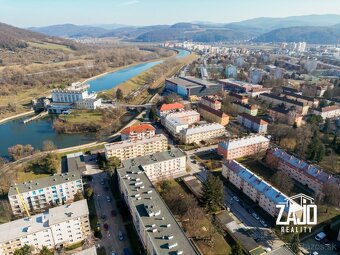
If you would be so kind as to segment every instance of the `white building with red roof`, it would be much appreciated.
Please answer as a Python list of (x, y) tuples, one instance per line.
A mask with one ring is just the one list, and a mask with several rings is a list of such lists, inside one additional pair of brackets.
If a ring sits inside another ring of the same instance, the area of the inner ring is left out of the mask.
[(167, 115), (167, 114), (176, 112), (184, 110), (184, 105), (176, 102), (177, 103), (167, 104), (163, 104), (160, 108), (158, 112), (159, 116), (162, 117)]
[(314, 114), (321, 116), (324, 119), (339, 117), (340, 115), (340, 105), (333, 105), (331, 106), (327, 106), (320, 109), (314, 110)]
[(155, 136), (155, 129), (152, 125), (148, 124), (138, 124), (140, 125), (136, 125), (130, 126), (126, 128), (121, 131), (121, 138), (122, 140), (135, 139), (150, 138)]

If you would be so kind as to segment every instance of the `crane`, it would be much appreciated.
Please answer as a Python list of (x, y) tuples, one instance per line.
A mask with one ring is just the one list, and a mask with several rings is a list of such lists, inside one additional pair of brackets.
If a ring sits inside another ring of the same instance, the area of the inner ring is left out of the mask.
[(15, 188), (19, 197), (21, 203), (24, 208), (26, 213), (29, 218), (30, 216), (30, 214), (28, 209), (20, 192), (18, 187), (16, 186)]

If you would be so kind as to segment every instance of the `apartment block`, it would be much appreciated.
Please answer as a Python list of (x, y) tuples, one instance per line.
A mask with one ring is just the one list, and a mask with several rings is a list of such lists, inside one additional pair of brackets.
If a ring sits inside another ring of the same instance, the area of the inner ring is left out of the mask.
[(189, 111), (185, 111), (173, 113), (168, 114), (165, 118), (162, 118), (162, 123), (169, 132), (174, 135), (178, 134), (182, 129), (188, 128), (188, 126), (196, 123), (200, 121), (200, 115), (197, 111), (191, 110), (187, 110)]
[(252, 135), (241, 138), (233, 139), (229, 139), (226, 141), (218, 144), (217, 153), (222, 156), (227, 160), (230, 160), (261, 153), (265, 152), (268, 149), (270, 140), (262, 135)]
[(267, 132), (268, 122), (265, 121), (260, 118), (253, 116), (247, 113), (240, 113), (237, 117), (237, 121), (244, 127), (252, 132), (263, 134), (266, 134)]
[(236, 101), (231, 104), (235, 107), (236, 107), (237, 112), (240, 113), (244, 112), (249, 114), (253, 116), (255, 116), (259, 113), (258, 112), (259, 107), (256, 105), (244, 104)]
[(0, 254), (5, 255), (13, 255), (15, 250), (27, 245), (33, 246), (37, 250), (45, 246), (50, 249), (54, 249), (62, 246), (65, 247), (82, 241), (91, 235), (88, 206), (86, 200), (81, 200), (74, 203), (51, 208), (46, 212), (29, 217), (20, 219), (6, 223), (0, 225)]
[(320, 102), (316, 99), (312, 97), (305, 96), (298, 94), (290, 92), (284, 90), (281, 94), (281, 96), (285, 97), (289, 99), (301, 102), (307, 105), (312, 108), (314, 108), (318, 107), (319, 103)]
[(201, 104), (209, 107), (216, 110), (220, 110), (221, 108), (221, 101), (220, 101), (214, 97), (212, 96), (202, 96), (200, 102)]
[(152, 125), (148, 124), (140, 124), (138, 125), (133, 125), (126, 128), (121, 131), (121, 138), (122, 140), (135, 139), (150, 138), (154, 136), (155, 136), (155, 129)]
[(340, 105), (334, 105), (325, 107), (315, 110), (314, 109), (314, 114), (321, 116), (324, 119), (339, 117), (340, 115)]
[(228, 124), (229, 122), (229, 116), (220, 110), (217, 110), (215, 109), (200, 103), (199, 105), (198, 103), (198, 111), (203, 118), (208, 121), (211, 122), (217, 123), (224, 126)]
[(225, 128), (223, 125), (216, 123), (209, 123), (211, 124), (206, 124), (200, 125), (186, 129), (182, 130), (180, 133), (180, 138), (182, 143), (186, 144), (197, 143), (197, 144), (202, 141), (209, 141), (209, 139), (225, 136), (226, 132)]
[(143, 170), (151, 181), (156, 181), (164, 179), (170, 179), (177, 178), (186, 174), (186, 154), (178, 148), (174, 148), (168, 151), (158, 152), (153, 154), (127, 160), (123, 160), (121, 168), (132, 168), (136, 166)]
[(131, 213), (134, 226), (139, 238), (145, 249), (147, 254), (156, 254), (160, 255), (177, 254), (197, 255), (200, 254), (195, 248), (184, 232), (178, 224), (174, 217), (154, 187), (145, 169), (136, 164), (137, 165), (131, 165), (118, 169), (118, 178), (120, 191)]
[(295, 212), (298, 217), (301, 217), (302, 213), (302, 207), (292, 200), (286, 195), (281, 192), (277, 189), (256, 175), (248, 169), (236, 161), (232, 160), (223, 163), (222, 168), (222, 175), (242, 192), (246, 195), (253, 201), (257, 203), (263, 209), (272, 216), (274, 217), (278, 216), (279, 210), (275, 205), (286, 203), (286, 201), (288, 205), (285, 209), (286, 215), (290, 209)]
[(275, 108), (268, 109), (268, 115), (271, 116), (274, 121), (276, 121), (287, 124), (292, 125), (296, 125), (294, 126), (299, 127), (303, 124), (302, 123), (303, 116), (295, 111), (296, 110), (289, 110), (279, 107), (273, 107)]
[(240, 81), (233, 79), (221, 79), (217, 81), (222, 85), (224, 90), (226, 90), (238, 93), (243, 93), (251, 91), (253, 89), (263, 88), (263, 86), (262, 85), (254, 84), (246, 82)]
[(25, 209), (18, 194), (19, 192), (28, 210), (32, 212), (35, 211), (41, 211), (48, 208), (53, 205), (72, 202), (76, 193), (79, 192), (83, 192), (83, 187), (82, 183), (81, 172), (76, 171), (68, 173), (60, 174), (22, 183), (12, 185), (9, 190), (8, 197), (13, 214), (17, 215), (25, 213)]
[(308, 112), (309, 106), (305, 103), (295, 100), (290, 99), (286, 97), (282, 97), (267, 93), (264, 93), (260, 95), (260, 99), (265, 101), (273, 105), (274, 106), (278, 106), (285, 105), (286, 108), (289, 109), (287, 108), (295, 109), (295, 111), (302, 115), (306, 115)]
[(165, 116), (170, 113), (174, 113), (176, 112), (183, 111), (184, 109), (184, 105), (180, 103), (174, 103), (170, 104), (163, 104), (160, 108), (158, 112), (158, 115), (161, 117)]
[(246, 95), (245, 97), (245, 95), (232, 92), (230, 92), (229, 95), (231, 98), (231, 100), (236, 101), (241, 103), (246, 104), (248, 103), (248, 99)]
[(155, 137), (148, 138), (129, 140), (119, 141), (121, 142), (109, 143), (104, 145), (105, 150), (105, 154), (106, 160), (113, 157), (117, 157), (121, 160), (124, 160), (143, 156), (167, 150), (168, 143), (167, 139), (163, 134), (159, 134), (154, 136)]
[(281, 149), (276, 148), (271, 150), (267, 152), (266, 160), (268, 164), (277, 169), (283, 171), (287, 174), (292, 178), (309, 188), (313, 190), (317, 194), (322, 194), (323, 184), (335, 184), (340, 185), (340, 179), (328, 173), (324, 172), (322, 168), (316, 165), (310, 164), (291, 155)]

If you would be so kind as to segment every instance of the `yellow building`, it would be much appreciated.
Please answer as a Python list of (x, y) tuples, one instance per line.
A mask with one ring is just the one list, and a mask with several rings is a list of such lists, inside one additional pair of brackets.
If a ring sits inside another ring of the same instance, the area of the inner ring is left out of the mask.
[(199, 104), (198, 107), (198, 111), (203, 118), (208, 121), (220, 124), (224, 126), (228, 124), (229, 122), (229, 116), (221, 111), (211, 108), (210, 107), (203, 104)]

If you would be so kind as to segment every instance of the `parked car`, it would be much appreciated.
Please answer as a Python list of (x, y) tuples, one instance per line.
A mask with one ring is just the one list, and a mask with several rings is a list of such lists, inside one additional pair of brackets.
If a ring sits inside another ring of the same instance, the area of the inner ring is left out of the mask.
[(240, 201), (238, 197), (237, 196), (233, 196), (233, 199), (237, 202), (239, 202)]
[(253, 214), (252, 212), (252, 216), (257, 220), (259, 220), (260, 219), (258, 215), (254, 212)]
[(111, 255), (117, 255), (117, 253), (113, 251), (112, 250)]
[(260, 219), (260, 222), (263, 227), (268, 227), (267, 223), (262, 219)]
[(326, 236), (327, 235), (323, 232), (318, 233), (315, 237), (315, 240), (318, 241), (322, 241)]
[(117, 216), (117, 214), (116, 210), (112, 210), (111, 213), (111, 215), (114, 216), (112, 217)]
[(123, 231), (119, 231), (118, 236), (119, 236), (119, 240), (122, 241), (124, 240), (124, 236), (122, 232)]
[(107, 201), (107, 202), (111, 202), (111, 198), (108, 196), (106, 197)]

